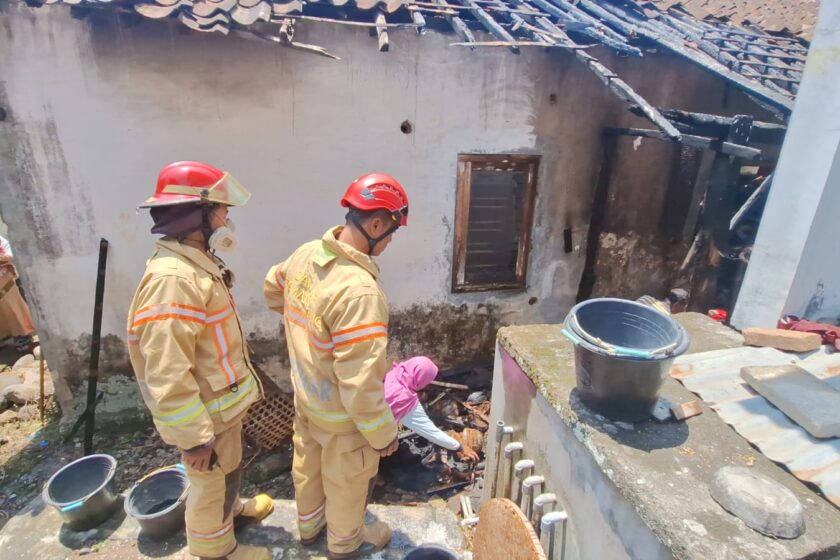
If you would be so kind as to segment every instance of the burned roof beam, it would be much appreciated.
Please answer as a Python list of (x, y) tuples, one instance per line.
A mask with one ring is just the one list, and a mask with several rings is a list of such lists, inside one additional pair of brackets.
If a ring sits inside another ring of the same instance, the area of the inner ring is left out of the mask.
[[(657, 109), (670, 121), (680, 127), (687, 128), (690, 134), (720, 138), (727, 138), (734, 122), (734, 118), (715, 115), (664, 108)], [(750, 142), (773, 144), (781, 144), (786, 133), (787, 129), (785, 125), (758, 121), (753, 121), (750, 138)]]
[(780, 64), (775, 64), (767, 62), (754, 61), (750, 60), (738, 60), (742, 65), (758, 67), (772, 68), (773, 69), (780, 70), (788, 72), (795, 72), (801, 74), (803, 73), (803, 69), (794, 67), (788, 65)]
[(735, 214), (730, 221), (729, 228), (730, 233), (742, 224), (744, 218), (749, 212), (767, 193), (772, 184), (773, 176), (772, 171), (748, 198)]
[[(689, 135), (682, 135), (681, 139), (676, 142), (693, 148), (710, 150), (752, 161), (758, 159), (761, 155), (761, 150), (754, 148), (716, 139), (699, 136)], [(655, 130), (632, 128), (605, 128), (604, 134), (610, 136), (631, 136), (642, 137), (665, 140), (673, 140), (666, 136), (663, 132)]]
[[(753, 51), (736, 47), (728, 47), (720, 46), (721, 51), (752, 55), (756, 55), (768, 58), (772, 58), (786, 60), (792, 60), (805, 63), (806, 58), (798, 55), (782, 53), (775, 54), (777, 53), (762, 52), (753, 50)], [(721, 40), (725, 42), (727, 40)]]
[[(465, 42), (470, 44), (471, 49), (475, 49), (475, 37), (462, 18), (452, 15), (444, 15), (447, 21), (453, 29)], [(437, 0), (437, 3), (446, 8), (450, 7), (446, 0)]]
[(666, 138), (679, 141), (681, 133), (654, 107), (609, 69), (603, 65), (590, 55), (582, 52), (575, 53), (601, 80), (613, 93), (639, 111), (649, 120), (658, 127)]
[(417, 34), (422, 35), (426, 33), (426, 21), (424, 16), (418, 11), (412, 11), (411, 14), (412, 20), (417, 26)]
[(736, 36), (731, 36), (715, 31), (704, 31), (703, 38), (712, 42), (721, 41), (725, 41), (737, 44), (742, 44), (751, 45), (757, 43), (764, 47), (770, 47), (799, 52), (807, 54), (808, 50), (800, 45), (780, 45), (773, 43), (775, 38), (771, 36), (754, 36), (751, 40), (741, 39)]
[[(406, 7), (411, 11), (428, 11), (432, 13), (440, 13), (464, 11), (471, 11), (472, 7), (448, 4), (443, 8), (439, 3), (435, 3), (418, 1), (413, 1)], [(543, 13), (535, 13), (531, 11), (520, 10), (504, 6), (501, 2), (496, 3), (494, 2), (483, 2), (483, 9), (488, 12), (497, 12), (505, 14), (510, 13), (515, 13), (525, 15), (547, 15)]]
[[(581, 50), (575, 50), (575, 57), (583, 63), (609, 88), (612, 93), (631, 106), (633, 112), (647, 119), (661, 130), (666, 137), (678, 141), (681, 137), (680, 131), (657, 109), (636, 92), (608, 68), (599, 62), (596, 58)], [(561, 44), (568, 46), (577, 46), (575, 42), (561, 29), (545, 18), (539, 17), (535, 20), (543, 29), (561, 38)]]
[(583, 34), (613, 49), (618, 52), (634, 56), (641, 56), (641, 52), (638, 48), (628, 45), (623, 39), (619, 40), (614, 39), (600, 30), (604, 26), (594, 27), (591, 25), (574, 19), (565, 12), (547, 0), (530, 0), (530, 2), (557, 19), (559, 23), (567, 27), (568, 30)]
[[(516, 43), (517, 39), (508, 32), (482, 8), (472, 0), (459, 0), (463, 6), (470, 8), (473, 15), (485, 28), (490, 33), (502, 41), (510, 43)], [(515, 54), (520, 54), (519, 46), (512, 45), (508, 48)]]
[(730, 35), (743, 36), (762, 39), (770, 39), (778, 41), (789, 42), (794, 44), (799, 47), (805, 49), (801, 45), (800, 40), (792, 37), (788, 37), (760, 34), (738, 29), (726, 29), (728, 30), (715, 29), (714, 33)]
[[(560, 29), (549, 20), (547, 16), (523, 0), (510, 0), (513, 5), (526, 9), (517, 11), (526, 17), (511, 18), (514, 22), (512, 31), (521, 27), (530, 32), (536, 39), (549, 42), (556, 47), (571, 50), (583, 50), (589, 47), (578, 45), (573, 41)], [(549, 26), (537, 25), (533, 24), (541, 19)]]
[[(639, 25), (633, 26), (635, 32), (676, 54), (691, 61), (710, 72), (720, 76), (759, 100), (787, 113), (791, 113), (793, 106), (793, 100), (781, 93), (775, 91), (760, 83), (755, 83), (751, 80), (728, 68), (713, 57), (703, 52), (694, 51), (685, 45), (685, 40), (678, 41), (670, 37), (670, 33), (653, 30), (646, 22), (635, 20)], [(625, 18), (631, 17), (616, 6), (609, 4), (605, 4), (603, 9), (588, 0), (581, 0), (580, 4), (588, 10), (597, 10), (609, 17), (611, 21), (626, 24)]]
[[(512, 23), (511, 31), (515, 31), (526, 24), (524, 18), (517, 13), (507, 12), (502, 12), (503, 17)], [(489, 7), (491, 6), (498, 9), (505, 9), (506, 7), (501, 0), (491, 0), (485, 3)]]
[[(736, 57), (722, 49), (721, 46), (711, 43), (703, 38), (703, 33), (712, 27), (707, 24), (703, 24), (694, 20), (682, 20), (669, 15), (663, 15), (663, 22), (684, 33), (689, 39), (693, 40), (702, 51), (738, 70), (742, 70), (750, 76), (754, 76), (762, 83), (773, 90), (777, 90), (786, 95), (791, 95), (791, 88), (781, 86), (772, 80), (782, 81), (786, 84), (791, 83), (786, 75), (768, 68), (766, 75), (750, 67), (742, 68), (744, 62), (767, 62), (759, 58), (764, 55), (760, 52), (745, 53), (749, 60)], [(793, 88), (794, 94), (797, 89)]]
[(547, 0), (562, 9), (573, 21), (583, 24), (587, 24), (600, 32), (601, 36), (596, 38), (601, 40), (605, 37), (620, 44), (624, 44), (626, 48), (624, 52), (637, 56), (641, 56), (640, 50), (627, 44), (627, 38), (617, 33), (611, 28), (567, 0)]
[[(764, 40), (746, 41), (742, 43), (736, 38), (732, 37), (714, 38), (715, 44), (719, 43), (729, 47), (742, 48), (741, 45), (747, 45), (742, 49), (754, 59), (761, 57), (765, 59), (761, 62), (770, 62), (765, 56), (785, 58), (786, 56), (794, 62), (779, 63), (780, 68), (769, 66), (784, 71), (801, 73), (804, 68), (804, 64), (807, 58), (808, 50), (798, 45), (794, 48), (777, 44)], [(692, 27), (702, 30), (701, 38), (705, 39), (706, 35), (715, 31), (716, 27), (706, 22), (692, 21)]]
[(385, 52), (389, 51), (390, 45), (388, 32), (386, 27), (387, 23), (386, 18), (383, 12), (377, 11), (375, 18), (376, 28), (376, 33), (378, 41), (378, 48), (380, 52)]

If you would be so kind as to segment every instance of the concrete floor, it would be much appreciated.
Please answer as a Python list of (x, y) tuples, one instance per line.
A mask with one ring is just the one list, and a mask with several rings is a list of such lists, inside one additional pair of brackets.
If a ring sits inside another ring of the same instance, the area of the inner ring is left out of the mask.
[[(80, 557), (103, 560), (131, 560), (152, 558), (187, 559), (183, 532), (163, 542), (154, 542), (139, 538), (140, 527), (134, 519), (126, 517), (121, 508), (113, 517), (99, 527), (85, 532), (70, 531), (64, 527), (59, 513), (53, 508), (45, 505), (39, 496), (5, 525), (0, 534), (0, 557), (4, 560), (61, 560)], [(390, 548), (371, 557), (380, 560), (400, 560), (411, 549), (421, 544), (439, 544), (463, 556), (465, 540), (455, 515), (444, 506), (426, 505), (419, 507), (373, 505), (369, 507), (369, 517), (374, 517), (388, 524), (394, 532)], [(276, 511), (261, 524), (248, 526), (236, 532), (240, 543), (270, 547), (274, 560), (304, 560), (325, 558), (325, 544), (310, 548), (303, 548), (297, 543), (296, 512), (293, 501), (275, 501)]]

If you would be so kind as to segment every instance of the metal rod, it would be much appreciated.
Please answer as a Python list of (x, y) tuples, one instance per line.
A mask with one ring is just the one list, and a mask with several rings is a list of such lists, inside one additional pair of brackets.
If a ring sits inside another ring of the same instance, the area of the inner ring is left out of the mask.
[(565, 558), (565, 527), (568, 517), (565, 511), (560, 512), (554, 511), (545, 514), (542, 518), (540, 525), (540, 537), (541, 543), (545, 551), (547, 560), (555, 560), (556, 538), (556, 524), (563, 523), (562, 536), (562, 540), (560, 548), (561, 552), (561, 559)]
[(518, 454), (521, 459), (521, 454), (525, 446), (520, 442), (511, 442), (504, 447), (504, 455), (507, 466), (507, 477), (503, 479), (503, 497), (510, 499), (513, 475), (513, 468), (514, 462), (513, 458), (514, 454)]
[(514, 464), (514, 477), (519, 481), (516, 485), (517, 492), (516, 496), (510, 496), (512, 501), (517, 504), (521, 501), (522, 491), (522, 484), (524, 480), (533, 470), (535, 465), (533, 460), (527, 459), (523, 459)]
[(535, 497), (533, 501), (534, 515), (531, 521), (538, 533), (541, 533), (541, 519), (547, 512), (552, 510), (557, 502), (557, 496), (553, 493), (544, 493)]
[(45, 425), (45, 360), (43, 354), (43, 350), (39, 345), (40, 358), (39, 362), (40, 378), (39, 410), (41, 425)]
[(99, 362), (104, 293), (107, 257), (109, 242), (103, 237), (100, 241), (95, 292), (91, 347), (88, 382), (87, 407), (84, 413), (86, 415), (84, 437), (84, 449), (85, 455), (93, 454), (93, 441), (97, 386), (99, 370)]
[(491, 488), (490, 497), (496, 497), (498, 486), (498, 482), (502, 452), (502, 446), (505, 436), (510, 436), (513, 432), (513, 428), (505, 425), (503, 421), (499, 420), (496, 424), (495, 436), (496, 450), (496, 458), (494, 468), (495, 468), (494, 475), (491, 481)]
[(541, 488), (545, 480), (543, 476), (539, 475), (530, 475), (522, 483), (523, 492), (522, 493), (520, 507), (527, 518), (530, 520), (533, 512), (533, 500), (536, 493), (536, 488), (539, 487)]

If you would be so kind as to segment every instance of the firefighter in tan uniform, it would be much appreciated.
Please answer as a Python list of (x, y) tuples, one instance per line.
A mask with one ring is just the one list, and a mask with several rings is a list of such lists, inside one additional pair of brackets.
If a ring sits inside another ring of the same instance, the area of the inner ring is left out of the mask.
[(381, 458), (397, 451), (397, 425), (384, 399), (383, 379), (391, 367), (386, 358), (388, 311), (387, 300), (378, 283), (379, 270), (372, 258), (382, 253), (396, 230), (407, 223), (408, 201), (404, 189), (394, 178), (383, 174), (368, 174), (351, 184), (341, 202), (348, 210), (346, 226), (329, 229), (321, 239), (304, 244), (285, 261), (269, 269), (263, 290), (268, 307), (283, 314), (295, 396), (294, 450), (293, 471), (301, 543), (313, 544), (326, 529), (330, 558), (352, 558), (384, 548), (390, 540), (391, 530), (382, 523), (364, 524), (367, 497)]
[(159, 177), (155, 194), (140, 207), (149, 207), (155, 224), (151, 232), (165, 235), (157, 243), (128, 312), (128, 353), (145, 401), (163, 441), (180, 448), (190, 485), (186, 508), (187, 540), (190, 554), (199, 558), (224, 558), (235, 560), (271, 558), (268, 549), (236, 544), (233, 517), (261, 520), (273, 511), (273, 501), (264, 493), (244, 502), (239, 497), (242, 423), (249, 406), (261, 398), (262, 388), (248, 358), (242, 326), (230, 292), (233, 276), (214, 254), (215, 250), (230, 250), (236, 245), (231, 223), (227, 218), (227, 207), (243, 205), (251, 195), (230, 175), (200, 162), (177, 162), (164, 167)]

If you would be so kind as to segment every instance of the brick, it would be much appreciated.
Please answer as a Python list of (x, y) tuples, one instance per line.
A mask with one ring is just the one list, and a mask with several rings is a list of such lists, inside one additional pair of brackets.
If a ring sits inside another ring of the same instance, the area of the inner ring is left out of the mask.
[(673, 406), (671, 409), (672, 414), (676, 420), (680, 421), (702, 414), (703, 412), (699, 402), (697, 400)]
[(772, 347), (780, 350), (796, 352), (806, 352), (816, 350), (820, 348), (822, 344), (822, 339), (820, 335), (815, 333), (809, 333), (778, 329), (754, 328), (748, 328), (743, 331), (745, 345), (764, 347)]

